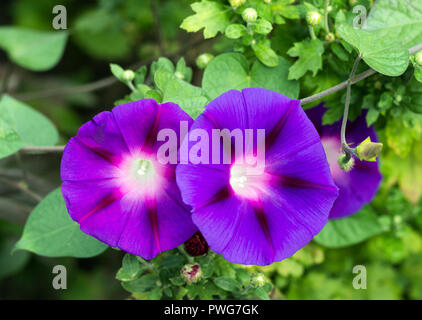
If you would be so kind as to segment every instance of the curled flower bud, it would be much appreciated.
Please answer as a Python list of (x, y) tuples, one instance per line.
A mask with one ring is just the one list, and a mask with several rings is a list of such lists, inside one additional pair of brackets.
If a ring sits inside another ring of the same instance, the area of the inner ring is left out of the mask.
[(251, 280), (251, 285), (256, 288), (260, 288), (260, 287), (264, 286), (265, 282), (266, 282), (265, 277), (263, 273), (256, 273), (252, 275)]
[(195, 263), (197, 264), (187, 264), (181, 269), (180, 274), (181, 272), (181, 277), (189, 284), (199, 282), (202, 278), (203, 274), (199, 264)]
[(415, 58), (415, 62), (417, 65), (422, 67), (422, 50), (421, 50), (417, 52), (416, 51)]
[(209, 250), (209, 246), (202, 234), (198, 231), (188, 240), (184, 243), (184, 246), (185, 250), (189, 255), (194, 256), (200, 256), (206, 254)]
[(341, 154), (338, 159), (338, 163), (341, 169), (347, 172), (351, 170), (353, 167), (355, 162), (353, 157), (350, 156), (345, 154)]
[(247, 1), (245, 0), (229, 0), (230, 5), (235, 8), (236, 8), (242, 5)]
[(319, 25), (321, 23), (321, 19), (322, 17), (320, 13), (316, 11), (309, 11), (308, 13), (307, 11), (306, 19), (309, 24), (313, 26)]
[(256, 10), (252, 8), (246, 8), (242, 13), (242, 17), (244, 21), (248, 23), (255, 22), (258, 16)]
[(122, 79), (125, 81), (132, 81), (134, 79), (135, 75), (135, 73), (131, 70), (126, 70), (123, 72)]
[(327, 34), (325, 38), (325, 40), (329, 42), (333, 42), (335, 39), (335, 35), (331, 32)]
[(356, 150), (358, 157), (359, 155), (360, 160), (370, 161), (375, 162), (377, 157), (381, 152), (383, 147), (383, 143), (376, 143), (371, 141), (370, 137), (368, 137), (362, 142), (357, 146)]
[(196, 65), (197, 63), (198, 68), (202, 69), (206, 68), (206, 67), (208, 64), (214, 57), (212, 54), (208, 53), (204, 53), (199, 56), (198, 56), (196, 60)]

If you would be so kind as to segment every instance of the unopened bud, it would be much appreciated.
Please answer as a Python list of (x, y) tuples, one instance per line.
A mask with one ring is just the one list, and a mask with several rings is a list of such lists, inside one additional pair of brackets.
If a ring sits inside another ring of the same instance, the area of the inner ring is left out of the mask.
[(251, 276), (251, 285), (256, 288), (260, 288), (260, 287), (264, 286), (265, 282), (266, 282), (264, 274), (260, 273), (256, 273)]
[(331, 32), (327, 34), (325, 38), (325, 40), (331, 43), (332, 42), (335, 40), (335, 35)]
[(206, 254), (209, 250), (209, 246), (207, 242), (200, 231), (198, 231), (188, 240), (184, 243), (184, 246), (185, 250), (189, 255), (194, 256), (200, 256)]
[(417, 65), (422, 67), (422, 50), (418, 51), (415, 55), (415, 62)]
[(321, 19), (322, 17), (320, 13), (316, 11), (309, 11), (306, 16), (306, 19), (309, 24), (313, 26), (319, 25), (321, 23)]
[(181, 277), (189, 284), (199, 282), (202, 278), (203, 274), (199, 264), (195, 263), (197, 264), (187, 264), (181, 269), (180, 274), (181, 272)]
[(246, 8), (242, 13), (242, 17), (244, 21), (249, 23), (254, 22), (255, 22), (258, 16), (256, 10), (252, 8)]
[(357, 146), (356, 150), (358, 157), (359, 155), (360, 160), (370, 161), (375, 162), (377, 157), (381, 152), (384, 144), (380, 143), (372, 142), (370, 138), (371, 137), (368, 137), (362, 142)]
[(351, 170), (353, 168), (354, 164), (355, 163), (354, 158), (349, 155), (343, 153), (339, 156), (338, 161), (339, 167), (343, 170), (347, 172)]
[(198, 56), (196, 60), (196, 65), (197, 63), (198, 68), (202, 69), (206, 68), (209, 63), (214, 57), (212, 54), (208, 53), (204, 53), (199, 56)]
[(247, 1), (245, 0), (229, 0), (230, 5), (235, 8), (236, 8), (242, 5)]
[(134, 79), (135, 75), (135, 73), (131, 70), (126, 70), (123, 72), (122, 79), (125, 81), (132, 81)]

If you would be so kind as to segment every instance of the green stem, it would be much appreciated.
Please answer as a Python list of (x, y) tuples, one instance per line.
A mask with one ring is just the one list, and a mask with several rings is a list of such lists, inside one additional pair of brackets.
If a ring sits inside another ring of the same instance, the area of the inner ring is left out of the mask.
[(311, 25), (308, 26), (310, 35), (313, 41), (314, 40), (316, 39), (316, 37), (313, 26)]
[(354, 149), (350, 148), (347, 143), (346, 138), (346, 130), (348, 118), (349, 108), (350, 104), (351, 90), (352, 80), (354, 76), (361, 58), (361, 57), (360, 53), (357, 58), (355, 60), (352, 70), (347, 81), (346, 96), (344, 111), (341, 128), (341, 142), (343, 151), (350, 157), (354, 154)]
[(141, 257), (139, 256), (137, 256), (138, 261), (139, 261), (150, 270), (153, 270), (153, 266), (154, 268), (153, 264), (148, 262)]
[(177, 247), (177, 248), (187, 259), (189, 263), (193, 263), (194, 262), (194, 258), (187, 253), (183, 247), (183, 244)]
[(330, 31), (328, 21), (328, 12), (329, 0), (327, 0), (325, 1), (324, 12), (324, 21), (325, 29), (327, 33), (327, 34), (331, 32)]
[(133, 81), (127, 81), (127, 84), (130, 89), (132, 92), (136, 92), (137, 91), (132, 82)]

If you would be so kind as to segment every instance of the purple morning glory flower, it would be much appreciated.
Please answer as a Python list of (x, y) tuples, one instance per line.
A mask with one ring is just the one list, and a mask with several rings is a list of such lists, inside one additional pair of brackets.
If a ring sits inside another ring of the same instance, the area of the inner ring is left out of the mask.
[[(280, 94), (266, 89), (249, 88), (241, 91), (231, 90), (209, 103), (202, 114), (196, 119), (189, 133), (189, 163), (184, 165), (182, 161), (176, 168), (176, 177), (184, 202), (192, 206), (193, 210), (192, 218), (212, 249), (234, 263), (264, 265), (287, 258), (309, 242), (326, 224), (330, 210), (337, 196), (337, 188), (332, 179), (324, 150), (317, 132), (301, 107), (298, 100), (292, 100)], [(216, 147), (216, 142), (204, 138), (213, 136), (217, 130), (228, 129), (233, 134), (241, 132), (245, 138), (243, 143), (230, 137), (229, 144), (221, 143), (220, 147)], [(254, 133), (254, 139), (247, 138), (248, 130)], [(207, 148), (213, 151), (206, 155)], [(207, 135), (199, 133), (206, 130)]]
[[(382, 176), (379, 171), (378, 161), (374, 162), (362, 161), (356, 158), (353, 168), (347, 172), (341, 169), (338, 163), (338, 158), (341, 153), (341, 145), (340, 136), (341, 120), (331, 125), (322, 125), (322, 116), (326, 110), (321, 103), (320, 105), (306, 111), (306, 113), (315, 126), (319, 134), (326, 153), (331, 172), (335, 183), (339, 189), (339, 195), (331, 210), (329, 218), (339, 218), (348, 216), (360, 210), (364, 204), (369, 203), (373, 198), (379, 187)], [(376, 134), (372, 126), (368, 128), (366, 124), (365, 113), (354, 121), (348, 123), (346, 133), (346, 141), (353, 147), (355, 147), (369, 136), (373, 142), (377, 140)]]
[(183, 203), (175, 179), (175, 164), (163, 165), (157, 155), (157, 151), (164, 141), (158, 141), (157, 134), (162, 129), (173, 129), (180, 141), (179, 129), (181, 120), (190, 125), (192, 120), (178, 105), (171, 103), (157, 104), (154, 100), (146, 99), (115, 107), (111, 112), (102, 112), (80, 128), (77, 135), (68, 142), (64, 151), (61, 166), (62, 191), (68, 211), (73, 220), (77, 221), (84, 232), (95, 237), (109, 245), (148, 259), (152, 258), (162, 251), (174, 248), (186, 241), (197, 231), (191, 220), (189, 208)]

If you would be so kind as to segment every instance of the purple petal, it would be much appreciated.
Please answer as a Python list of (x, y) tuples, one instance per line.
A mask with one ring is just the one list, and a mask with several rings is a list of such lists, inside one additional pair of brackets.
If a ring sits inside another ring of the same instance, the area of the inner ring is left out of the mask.
[[(239, 91), (231, 90), (211, 102), (193, 124), (192, 129), (203, 128), (209, 133), (213, 129), (265, 129), (265, 172), (251, 171), (247, 164), (239, 165), (235, 156), (230, 164), (179, 164), (176, 171), (177, 182), (181, 190), (184, 201), (193, 207), (192, 218), (213, 250), (222, 254), (227, 260), (236, 263), (264, 265), (281, 260), (291, 255), (312, 239), (322, 228), (327, 221), (329, 212), (337, 195), (337, 190), (332, 179), (324, 151), (317, 132), (301, 108), (298, 101), (289, 99), (277, 93), (263, 89), (250, 88)], [(253, 153), (257, 153), (257, 147), (261, 142), (257, 140)]]
[(175, 181), (175, 172), (176, 164), (162, 164), (157, 157), (157, 150), (164, 141), (157, 141), (157, 134), (162, 129), (173, 129), (176, 133), (178, 146), (181, 140), (179, 128), (181, 121), (186, 121), (189, 128), (193, 120), (176, 105), (171, 103), (159, 105), (154, 100), (143, 100), (118, 106), (111, 112), (104, 112), (98, 115), (91, 121), (81, 127), (77, 136), (71, 139), (65, 149), (62, 161), (61, 174), (63, 182), (62, 191), (70, 216), (81, 225), (83, 231), (110, 245), (150, 260), (161, 251), (175, 248), (191, 237), (197, 230), (190, 217), (190, 208), (184, 204)]

